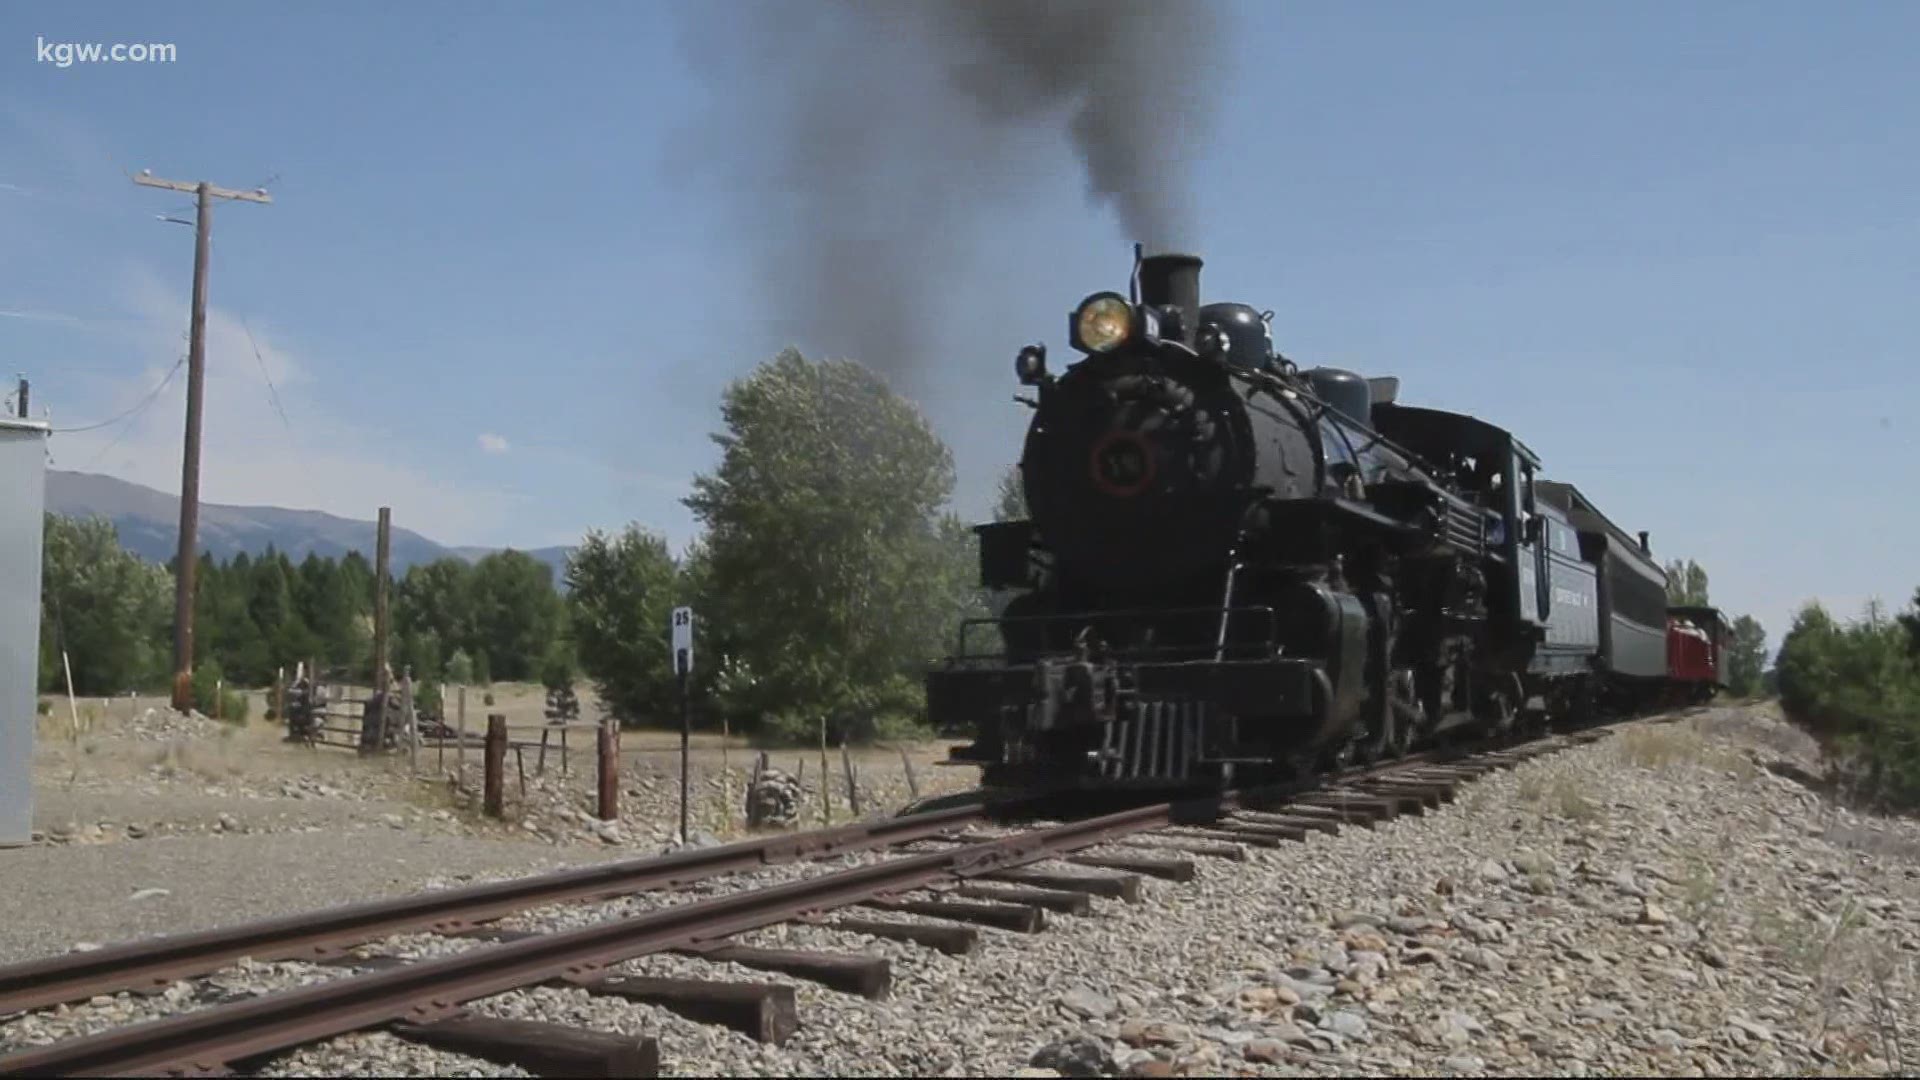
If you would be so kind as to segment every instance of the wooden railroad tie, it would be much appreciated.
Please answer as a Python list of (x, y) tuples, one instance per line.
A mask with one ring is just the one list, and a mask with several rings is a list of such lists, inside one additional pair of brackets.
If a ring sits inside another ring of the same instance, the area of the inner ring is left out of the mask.
[[(1283, 813), (1259, 811), (1237, 811), (1230, 820), (1243, 821), (1247, 823), (1289, 826), (1300, 829), (1336, 835), (1341, 825), (1341, 815), (1335, 813), (1324, 815), (1305, 813)], [(1371, 825), (1370, 820), (1357, 823)]]
[(421, 1023), (400, 1022), (389, 1027), (393, 1034), (414, 1042), (499, 1063), (519, 1066), (542, 1077), (655, 1077), (659, 1075), (659, 1047), (653, 1037), (633, 1037), (546, 1022), (496, 1018), (467, 1012), (447, 1019)]
[(886, 998), (890, 990), (891, 979), (890, 962), (884, 956), (751, 947), (722, 943), (684, 947), (673, 952), (714, 962), (733, 963), (758, 970), (772, 971), (815, 982), (837, 991), (875, 1000)]
[(883, 939), (904, 941), (928, 947), (948, 955), (965, 955), (974, 951), (979, 939), (979, 932), (970, 927), (919, 923), (894, 922), (857, 918), (842, 918), (831, 921), (821, 920), (819, 924), (838, 931), (863, 934)]
[(1289, 841), (1279, 836), (1251, 833), (1241, 829), (1192, 827), (1177, 835), (1193, 839), (1266, 847), (1278, 847)]
[(861, 905), (875, 910), (968, 922), (1013, 932), (1036, 933), (1044, 929), (1045, 919), (1042, 909), (1028, 905), (974, 901), (915, 899), (873, 899)]
[(1137, 874), (1105, 875), (1092, 875), (1057, 873), (1026, 868), (1012, 868), (981, 875), (981, 880), (998, 881), (1049, 889), (1082, 892), (1095, 896), (1122, 900), (1129, 903), (1139, 902), (1140, 878)]
[(1064, 914), (1084, 916), (1092, 912), (1092, 897), (1088, 892), (1044, 888), (1000, 887), (983, 884), (963, 883), (950, 890), (952, 895), (1009, 905), (1021, 905)]
[(782, 1045), (800, 1026), (794, 989), (786, 984), (611, 975), (581, 981), (577, 984), (595, 994), (603, 994), (664, 1008), (692, 1021), (724, 1026), (765, 1044)]
[(1193, 881), (1197, 873), (1195, 864), (1188, 859), (1124, 856), (1072, 855), (1063, 860), (1070, 864), (1093, 868), (1113, 870), (1178, 882)]
[(1138, 850), (1153, 851), (1173, 850), (1206, 857), (1224, 859), (1230, 861), (1247, 861), (1247, 851), (1236, 843), (1216, 843), (1196, 838), (1170, 834), (1150, 834), (1141, 836), (1126, 837), (1111, 841), (1114, 845)]

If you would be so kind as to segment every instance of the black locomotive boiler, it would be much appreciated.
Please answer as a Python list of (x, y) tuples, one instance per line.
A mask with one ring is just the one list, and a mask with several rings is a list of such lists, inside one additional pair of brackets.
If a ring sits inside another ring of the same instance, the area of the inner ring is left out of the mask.
[(1200, 258), (1169, 253), (1136, 260), (1133, 295), (1094, 293), (1070, 315), (1070, 344), (1083, 355), (1056, 376), (1042, 344), (1021, 349), (1015, 368), (1034, 411), (1020, 466), (1030, 519), (979, 525), (982, 584), (1005, 600), (998, 615), (962, 626), (958, 652), (927, 674), (929, 709), (935, 724), (974, 736), (951, 760), (981, 765), (987, 787), (1217, 787), (1396, 755), (1456, 732), (1494, 733), (1595, 707), (1613, 679), (1603, 640), (1637, 641), (1634, 621), (1614, 627), (1601, 563), (1638, 558), (1615, 578), (1627, 584), (1660, 571), (1583, 501), (1584, 530), (1569, 518), (1574, 491), (1537, 486), (1538, 458), (1509, 433), (1473, 417), (1396, 404), (1397, 382), (1326, 368), (1302, 370), (1273, 350), (1267, 314), (1241, 303), (1200, 303)]

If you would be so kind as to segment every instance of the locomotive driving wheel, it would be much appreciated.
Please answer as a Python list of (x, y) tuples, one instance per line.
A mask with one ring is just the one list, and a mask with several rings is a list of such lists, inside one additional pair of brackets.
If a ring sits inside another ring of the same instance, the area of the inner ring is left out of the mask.
[(1391, 728), (1389, 746), (1390, 756), (1401, 757), (1411, 749), (1425, 717), (1419, 703), (1416, 674), (1412, 668), (1403, 668), (1394, 672), (1390, 684), (1390, 720)]
[(1384, 699), (1370, 711), (1373, 715), (1371, 728), (1354, 739), (1355, 759), (1362, 764), (1391, 760), (1405, 755), (1412, 745), (1415, 733), (1421, 725), (1423, 714), (1419, 704), (1415, 673), (1410, 667), (1394, 670), (1387, 678)]
[(1497, 680), (1492, 688), (1481, 692), (1477, 713), (1486, 722), (1491, 733), (1497, 735), (1505, 735), (1513, 732), (1520, 708), (1524, 701), (1523, 688), (1517, 675), (1512, 675), (1504, 680)]

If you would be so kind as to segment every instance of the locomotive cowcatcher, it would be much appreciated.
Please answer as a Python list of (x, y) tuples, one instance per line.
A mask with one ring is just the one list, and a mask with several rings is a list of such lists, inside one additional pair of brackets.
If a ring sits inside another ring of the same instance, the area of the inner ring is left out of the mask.
[(1019, 469), (1030, 518), (979, 525), (981, 584), (996, 595), (998, 615), (962, 625), (957, 652), (927, 674), (929, 709), (936, 726), (973, 735), (950, 760), (983, 766), (983, 785), (1020, 788), (1219, 787), (1397, 755), (1457, 732), (1491, 733), (1544, 725), (1550, 715), (1582, 716), (1665, 676), (1664, 576), (1648, 554), (1569, 487), (1536, 480), (1540, 459), (1510, 433), (1472, 416), (1396, 404), (1398, 381), (1328, 368), (1302, 369), (1273, 350), (1269, 313), (1241, 303), (1201, 303), (1199, 257), (1137, 254), (1132, 290), (1091, 294), (1069, 316), (1069, 342), (1081, 356), (1056, 375), (1041, 343), (1020, 350), (1015, 367), (1033, 413)]

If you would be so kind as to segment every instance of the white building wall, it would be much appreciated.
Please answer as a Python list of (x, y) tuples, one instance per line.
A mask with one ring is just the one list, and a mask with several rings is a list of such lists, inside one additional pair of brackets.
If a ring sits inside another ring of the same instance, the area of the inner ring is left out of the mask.
[(36, 717), (38, 650), (41, 601), (46, 425), (0, 418), (0, 847), (26, 843), (30, 839), (33, 809), (31, 783)]

